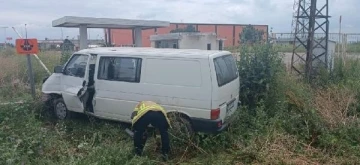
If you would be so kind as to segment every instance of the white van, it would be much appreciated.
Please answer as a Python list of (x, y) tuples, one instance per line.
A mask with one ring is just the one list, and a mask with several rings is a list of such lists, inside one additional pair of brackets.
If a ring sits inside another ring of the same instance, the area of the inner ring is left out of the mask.
[(85, 49), (74, 53), (67, 63), (63, 66), (57, 66), (51, 76), (44, 80), (42, 91), (44, 95), (45, 102), (53, 108), (55, 116), (59, 119), (69, 118), (70, 112), (86, 113), (99, 118), (131, 123), (131, 115), (137, 103), (144, 100), (154, 101), (160, 104), (170, 113), (175, 113), (190, 124), (194, 132), (221, 132), (228, 124), (229, 118), (238, 109), (239, 95), (239, 77), (235, 59), (231, 53), (226, 51), (183, 49), (132, 48), (111, 48), (101, 48)]

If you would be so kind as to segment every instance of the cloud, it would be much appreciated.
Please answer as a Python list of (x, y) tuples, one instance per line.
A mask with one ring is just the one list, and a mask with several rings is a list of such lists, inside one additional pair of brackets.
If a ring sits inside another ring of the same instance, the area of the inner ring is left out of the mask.
[[(20, 0), (2, 1), (0, 4), (0, 26), (4, 25), (9, 27), (14, 26), (22, 33), (24, 33), (24, 24), (27, 24), (28, 34), (32, 37), (36, 37), (40, 39), (49, 38), (59, 38), (62, 36), (77, 37), (78, 33), (78, 29), (68, 28), (53, 28), (51, 24), (53, 20), (68, 15), (94, 17), (123, 18), (134, 19), (153, 19), (174, 22), (207, 23), (228, 23), (251, 24), (266, 24), (273, 28), (273, 32), (290, 32), (293, 12), (293, 0), (194, 0), (116, 0), (93, 0), (89, 1), (83, 0), (28, 0), (26, 1)], [(343, 32), (356, 32), (360, 27), (360, 17), (357, 13), (360, 2), (359, 0), (329, 0), (330, 14), (332, 17), (330, 20), (330, 32), (338, 32), (338, 19), (341, 14), (343, 17)], [(103, 30), (97, 30), (90, 30), (91, 37), (103, 36)], [(7, 29), (7, 35), (16, 38), (16, 34), (11, 29)], [(0, 41), (5, 35), (0, 31)], [(318, 0), (320, 5), (325, 0)]]

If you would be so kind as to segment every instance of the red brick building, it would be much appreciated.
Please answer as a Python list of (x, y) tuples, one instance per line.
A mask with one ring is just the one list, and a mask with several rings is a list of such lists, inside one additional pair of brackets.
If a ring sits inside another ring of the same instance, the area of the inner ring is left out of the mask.
[[(246, 25), (247, 24), (216, 24), (194, 23), (171, 23), (169, 27), (151, 29), (147, 29), (142, 31), (142, 45), (145, 47), (150, 47), (150, 36), (157, 34), (166, 34), (171, 32), (169, 31), (179, 28), (184, 28), (188, 25), (192, 25), (197, 31), (204, 32), (215, 32), (218, 36), (218, 38), (222, 38), (227, 39), (223, 42), (225, 47), (232, 46), (236, 46), (240, 44), (238, 44), (239, 38), (239, 34)], [(104, 32), (107, 34), (111, 34), (109, 38), (106, 38), (106, 41), (110, 41), (117, 46), (126, 45), (134, 45), (134, 34), (133, 30), (127, 29), (108, 29)], [(268, 29), (268, 25), (253, 25), (256, 29), (264, 31), (264, 38), (267, 39)]]

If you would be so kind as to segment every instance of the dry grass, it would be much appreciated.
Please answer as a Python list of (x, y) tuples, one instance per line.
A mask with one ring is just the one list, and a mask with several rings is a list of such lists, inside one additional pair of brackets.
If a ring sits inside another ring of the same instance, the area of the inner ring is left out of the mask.
[[(26, 56), (21, 55), (17, 55), (13, 49), (8, 48), (8, 49), (0, 51), (0, 101), (7, 100), (13, 100), (11, 99), (22, 97), (29, 94), (28, 76), (27, 69), (27, 65)], [(38, 54), (38, 56), (51, 72), (53, 70), (52, 68), (60, 62), (60, 52), (49, 51), (47, 52), (42, 52)], [(32, 57), (32, 63), (34, 76), (36, 84), (40, 84), (42, 79), (48, 75), (44, 69), (36, 59), (36, 58)], [(39, 90), (40, 88), (36, 89)]]
[[(298, 141), (295, 136), (284, 134), (275, 134), (272, 141), (267, 141), (267, 142), (263, 148), (264, 148), (263, 153), (266, 161), (274, 163), (274, 162), (283, 164), (294, 164), (301, 165), (318, 164), (319, 160), (315, 158), (311, 158), (313, 157), (320, 154), (320, 151), (314, 148), (308, 146)], [(300, 151), (302, 152), (297, 151), (296, 147), (300, 147), (304, 149), (306, 151)]]
[(0, 87), (2, 87), (10, 83), (12, 85), (16, 85), (17, 82), (18, 84), (20, 80), (19, 79), (24, 75), (20, 72), (22, 72), (22, 69), (20, 65), (16, 59), (10, 56), (0, 56), (0, 71), (1, 69), (0, 76)]
[(11, 56), (0, 56), (0, 100), (11, 100), (19, 96), (20, 98), (22, 95), (23, 91), (27, 89), (24, 79), (26, 75), (24, 72), (24, 68), (21, 65), (17, 59)]
[(357, 102), (356, 98), (356, 93), (345, 87), (340, 87), (334, 86), (336, 87), (332, 87), (325, 89), (320, 89), (315, 91), (314, 106), (316, 108), (320, 115), (322, 117), (329, 128), (333, 128), (337, 127), (341, 125), (345, 125), (357, 117), (349, 117), (348, 114), (349, 110), (353, 104)]
[[(259, 137), (254, 139), (251, 146), (239, 149), (242, 153), (233, 158), (232, 164), (238, 164), (236, 165), (247, 164), (255, 164), (259, 165), (264, 164), (292, 164), (301, 165), (320, 164), (321, 158), (320, 160), (319, 155), (322, 155), (322, 152), (312, 147), (308, 147), (297, 140), (296, 137), (288, 134), (274, 132), (270, 136), (264, 137)], [(243, 161), (249, 158), (249, 162)], [(304, 149), (299, 151), (299, 148)]]
[[(351, 159), (351, 156), (348, 160), (347, 158), (335, 157), (329, 155), (323, 151), (303, 143), (296, 138), (295, 136), (284, 133), (278, 133), (274, 132), (274, 133), (267, 137), (260, 137), (254, 140), (253, 145), (245, 148), (239, 149), (243, 153), (235, 157), (231, 156), (229, 159), (233, 159), (231, 164), (241, 165), (246, 164), (262, 165), (263, 164), (278, 164), (301, 165), (311, 165), (330, 164), (328, 165), (337, 164), (346, 164), (351, 162), (355, 165), (358, 158)], [(250, 157), (255, 160), (246, 163), (244, 160)]]

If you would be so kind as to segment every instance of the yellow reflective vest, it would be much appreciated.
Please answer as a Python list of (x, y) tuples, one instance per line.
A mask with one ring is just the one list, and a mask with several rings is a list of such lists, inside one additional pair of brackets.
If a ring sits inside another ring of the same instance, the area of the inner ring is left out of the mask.
[(137, 104), (131, 117), (132, 119), (132, 125), (138, 121), (141, 117), (149, 111), (151, 110), (154, 111), (161, 111), (164, 115), (165, 116), (168, 123), (171, 129), (170, 121), (168, 117), (167, 116), (166, 110), (163, 107), (156, 103), (151, 101), (141, 101), (141, 102)]

